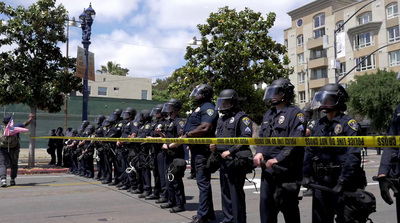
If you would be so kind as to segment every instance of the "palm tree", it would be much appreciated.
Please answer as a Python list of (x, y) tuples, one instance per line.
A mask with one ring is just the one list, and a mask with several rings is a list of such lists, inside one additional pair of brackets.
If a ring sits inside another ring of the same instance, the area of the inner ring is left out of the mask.
[(108, 61), (107, 64), (108, 65), (102, 65), (100, 70), (97, 70), (97, 72), (102, 74), (104, 73), (108, 73), (112, 75), (127, 76), (129, 71), (129, 69), (125, 68), (121, 68), (120, 64), (115, 63), (117, 62)]

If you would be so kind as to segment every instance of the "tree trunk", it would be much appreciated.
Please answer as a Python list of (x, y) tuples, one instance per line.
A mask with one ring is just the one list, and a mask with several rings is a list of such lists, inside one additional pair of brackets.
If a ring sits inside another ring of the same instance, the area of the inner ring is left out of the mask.
[(35, 165), (35, 141), (34, 137), (36, 136), (36, 123), (37, 117), (36, 119), (37, 112), (37, 108), (38, 107), (35, 106), (31, 107), (31, 113), (34, 114), (34, 117), (31, 123), (30, 124), (30, 136), (29, 153), (28, 164), (28, 168), (33, 168)]

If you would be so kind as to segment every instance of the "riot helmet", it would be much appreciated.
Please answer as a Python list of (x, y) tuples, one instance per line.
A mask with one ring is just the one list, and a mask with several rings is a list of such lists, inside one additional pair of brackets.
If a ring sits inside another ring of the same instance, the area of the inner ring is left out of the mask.
[(110, 120), (106, 118), (103, 122), (102, 125), (103, 126), (107, 127), (111, 127), (111, 126), (113, 123), (109, 121)]
[(7, 125), (10, 121), (12, 117), (11, 115), (5, 115), (3, 119), (3, 124)]
[(56, 136), (56, 130), (55, 129), (51, 129), (49, 133), (50, 133), (50, 136)]
[(165, 103), (162, 109), (162, 113), (163, 112), (170, 114), (175, 110), (176, 110), (180, 111), (182, 107), (182, 103), (179, 99), (175, 99), (174, 98), (170, 99), (167, 103)]
[[(142, 124), (148, 121), (152, 121), (151, 120), (152, 117), (150, 115), (151, 111), (146, 109), (144, 111), (143, 109), (140, 113), (138, 122), (141, 124)], [(136, 118), (135, 119), (136, 121)]]
[(122, 110), (120, 109), (115, 109), (110, 116), (109, 121), (113, 123), (120, 121), (121, 119)]
[(217, 99), (215, 110), (217, 110), (223, 113), (224, 114), (237, 109), (238, 107), (238, 95), (236, 91), (232, 89), (225, 89), (220, 93), (218, 98)]
[(305, 116), (307, 120), (311, 120), (313, 115), (313, 111), (310, 106), (305, 106), (302, 111), (303, 111), (304, 115)]
[(58, 127), (55, 133), (56, 133), (57, 136), (63, 136), (63, 128), (62, 127)]
[(345, 103), (348, 101), (349, 97), (345, 89), (339, 84), (326, 84), (326, 85), (322, 87), (319, 91), (315, 93), (313, 100), (311, 104), (311, 109), (317, 109), (326, 113), (329, 112), (337, 110), (338, 111), (344, 111), (348, 108), (347, 107)]
[(195, 102), (198, 104), (200, 104), (204, 102), (209, 102), (213, 96), (213, 89), (210, 85), (206, 84), (201, 84), (197, 86), (196, 87), (192, 92), (190, 95), (190, 97), (194, 98)]
[(103, 122), (106, 118), (104, 115), (98, 115), (95, 119), (95, 121), (96, 125), (101, 126)]
[(122, 112), (121, 117), (125, 120), (131, 120), (135, 118), (137, 112), (136, 109), (133, 108), (133, 107), (129, 107), (127, 108)]
[(160, 118), (162, 116), (160, 116), (162, 112), (163, 104), (159, 104), (155, 106), (151, 111), (150, 116), (153, 117), (157, 117), (158, 114)]
[(89, 136), (95, 132), (95, 126), (93, 125), (88, 125), (85, 129), (85, 133), (88, 137)]
[(284, 79), (280, 78), (280, 79), (273, 81), (270, 86), (268, 86), (265, 92), (263, 100), (265, 102), (270, 102), (275, 106), (286, 100), (291, 100), (293, 96), (293, 93), (294, 87), (290, 82), (289, 80)]
[(90, 123), (89, 121), (85, 120), (84, 120), (80, 126), (79, 128), (79, 132), (83, 132)]

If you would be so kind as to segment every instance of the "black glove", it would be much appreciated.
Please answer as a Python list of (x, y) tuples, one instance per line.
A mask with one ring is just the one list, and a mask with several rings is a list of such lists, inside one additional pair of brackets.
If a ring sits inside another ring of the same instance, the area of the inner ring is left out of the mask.
[(309, 188), (310, 186), (311, 181), (310, 177), (303, 177), (301, 184), (303, 187)]
[(390, 205), (393, 204), (393, 201), (390, 195), (389, 190), (390, 189), (392, 189), (395, 194), (399, 193), (398, 192), (396, 188), (390, 180), (385, 176), (381, 177), (378, 177), (378, 180), (381, 193), (381, 196), (386, 203)]
[(338, 182), (334, 188), (333, 187), (333, 192), (337, 193), (341, 193), (343, 190), (343, 182), (339, 180), (338, 181)]

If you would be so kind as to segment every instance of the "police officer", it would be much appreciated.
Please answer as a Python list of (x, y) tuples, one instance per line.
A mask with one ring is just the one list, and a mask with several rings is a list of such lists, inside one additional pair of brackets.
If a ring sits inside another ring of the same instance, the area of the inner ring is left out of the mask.
[[(120, 164), (121, 170), (120, 181), (122, 185), (117, 189), (122, 190), (126, 190), (130, 189), (133, 182), (132, 175), (129, 174), (125, 171), (128, 166), (128, 155), (133, 143), (127, 142), (117, 142), (117, 151), (118, 160), (120, 161), (119, 166)], [(136, 109), (135, 109), (131, 107), (127, 107), (122, 114), (122, 119), (125, 120), (124, 127), (123, 125), (121, 138), (126, 138), (135, 137), (137, 132), (137, 128), (133, 123), (135, 117), (137, 112)], [(134, 174), (133, 177), (137, 177)]]
[[(144, 198), (152, 194), (151, 179), (150, 160), (150, 145), (146, 143), (141, 143), (139, 146), (139, 151), (138, 155), (141, 169), (139, 171), (139, 190), (143, 187), (143, 192), (137, 196), (139, 198)], [(138, 138), (145, 138), (151, 135), (151, 121), (152, 117), (150, 115), (151, 111), (146, 109), (140, 112), (139, 120), (139, 125), (137, 135)]]
[[(73, 152), (75, 149), (73, 144), (75, 140), (71, 139), (69, 139), (65, 142), (65, 146), (64, 157), (65, 155), (67, 160), (68, 159), (69, 168), (68, 173), (73, 174), (76, 170), (76, 166), (72, 165), (73, 163), (74, 158), (74, 154)], [(66, 132), (66, 136), (69, 137), (76, 137), (78, 134), (78, 130), (76, 129), (71, 129), (71, 130)]]
[[(344, 222), (344, 196), (339, 192), (346, 191), (354, 191), (358, 188), (364, 188), (366, 185), (366, 180), (361, 167), (361, 152), (359, 147), (307, 147), (304, 158), (303, 173), (303, 178), (302, 185), (309, 186), (311, 176), (315, 183), (325, 187), (332, 188), (335, 193), (323, 191), (314, 188), (312, 222), (318, 223), (334, 222), (334, 218), (338, 222)], [(344, 88), (338, 84), (327, 84), (320, 89), (315, 95), (310, 107), (323, 112), (327, 115), (318, 120), (311, 133), (312, 137), (321, 136), (360, 136), (360, 131), (358, 123), (351, 117), (343, 113), (347, 108), (345, 103), (348, 101), (348, 95)]]
[[(104, 159), (104, 151), (103, 142), (101, 141), (95, 141), (94, 144), (95, 149), (96, 153), (96, 164), (98, 172), (95, 178), (96, 180), (103, 181), (104, 179), (105, 164)], [(95, 137), (100, 137), (98, 138), (104, 137), (104, 132), (105, 126), (103, 126), (103, 123), (106, 118), (104, 115), (98, 115), (95, 119), (96, 126), (95, 133)]]
[[(300, 214), (298, 204), (298, 195), (300, 188), (299, 186), (288, 186), (302, 179), (302, 175), (301, 170), (304, 152), (304, 148), (295, 146), (258, 146), (254, 159), (255, 165), (261, 166), (263, 170), (261, 178), (260, 201), (260, 217), (262, 223), (269, 222), (277, 222), (277, 216), (280, 211), (283, 214), (286, 222), (300, 222)], [(273, 107), (268, 110), (264, 116), (259, 137), (303, 137), (305, 134), (305, 121), (304, 116), (299, 108), (291, 104), (293, 97), (293, 91), (294, 87), (289, 80), (283, 79), (279, 79), (272, 82), (265, 92), (264, 101), (271, 103)], [(282, 173), (272, 168), (275, 164), (287, 168), (287, 172)]]
[[(211, 86), (207, 84), (200, 84), (194, 89), (190, 95), (194, 100), (195, 105), (198, 106), (188, 118), (183, 132), (184, 132), (183, 138), (214, 137), (215, 133), (216, 124), (218, 116), (217, 112), (215, 112), (215, 106), (211, 101), (213, 94), (213, 90)], [(198, 187), (200, 192), (199, 195), (199, 203), (197, 213), (197, 215), (193, 216), (193, 222), (208, 222), (215, 219), (215, 216), (212, 197), (211, 178), (211, 172), (206, 169), (207, 160), (211, 153), (208, 145), (197, 144), (189, 145), (190, 151), (195, 160), (196, 178)]]
[[(77, 169), (78, 170), (74, 173), (79, 176), (84, 176), (85, 174), (84, 166), (82, 156), (82, 151), (84, 150), (83, 145), (85, 144), (79, 144), (83, 141), (77, 140), (75, 141), (74, 142), (74, 149), (75, 147), (74, 154), (74, 164), (76, 165)], [(87, 137), (87, 135), (85, 131), (87, 126), (91, 123), (90, 122), (86, 120), (84, 120), (79, 128), (79, 137)]]
[[(213, 144), (210, 149), (215, 149), (220, 154), (222, 158), (220, 170), (220, 180), (222, 207), (222, 211), (224, 215), (223, 222), (245, 223), (246, 221), (246, 208), (245, 194), (243, 189), (247, 171), (245, 170), (246, 166), (236, 166), (236, 160), (242, 159), (246, 163), (251, 163), (246, 167), (250, 169), (252, 166), (252, 153), (248, 145), (217, 145)], [(222, 91), (217, 99), (216, 110), (223, 114), (218, 120), (216, 138), (234, 137), (252, 137), (252, 120), (238, 107), (238, 95), (236, 91), (232, 89), (227, 89)]]
[[(104, 184), (108, 183), (109, 186), (118, 186), (120, 182), (121, 169), (118, 165), (117, 158), (117, 151), (115, 142), (107, 142), (103, 145), (106, 145), (105, 156), (106, 154), (105, 163), (105, 168), (108, 177), (101, 183), (105, 183)], [(122, 111), (121, 109), (115, 109), (110, 116), (108, 120), (110, 127), (106, 133), (105, 137), (110, 138), (120, 138), (122, 133), (122, 129), (124, 122), (121, 117)], [(114, 172), (114, 181), (112, 181), (112, 172)]]
[[(394, 193), (395, 198), (396, 196), (396, 202), (397, 218), (399, 223), (400, 213), (399, 215), (400, 207), (400, 197), (398, 193), (400, 188), (398, 180), (400, 176), (400, 157), (399, 148), (392, 148), (388, 147), (383, 149), (380, 165), (378, 173), (378, 179), (381, 195), (381, 196), (386, 203), (390, 205), (393, 204), (393, 201), (390, 194), (390, 188)], [(396, 136), (400, 135), (400, 103), (396, 108), (394, 112), (393, 117), (389, 129), (387, 133), (388, 136)], [(395, 179), (391, 181), (390, 178)]]
[(307, 125), (306, 126), (306, 136), (310, 136), (311, 132), (311, 131), (314, 127), (316, 122), (315, 121), (313, 118), (313, 111), (310, 106), (307, 106), (303, 108), (303, 114), (304, 114)]
[[(94, 167), (93, 163), (94, 147), (94, 141), (88, 140), (81, 140), (78, 146), (82, 148), (81, 161), (82, 169), (81, 176), (88, 178), (93, 178), (94, 176)], [(85, 129), (85, 137), (93, 138), (95, 133), (95, 126), (93, 125), (88, 125)]]
[[(162, 144), (157, 143), (155, 144), (151, 144), (151, 164), (152, 162), (151, 168), (153, 172), (154, 182), (154, 188), (153, 193), (145, 198), (147, 200), (159, 200), (161, 196), (162, 198), (166, 198), (167, 188), (165, 178), (166, 169), (165, 165), (165, 157), (161, 151)], [(164, 104), (158, 104), (151, 110), (150, 116), (153, 117), (151, 136), (148, 138), (160, 138), (164, 132), (167, 125), (166, 114), (162, 111)]]
[[(313, 115), (313, 111), (310, 106), (305, 106), (303, 109), (303, 113), (305, 117), (306, 127), (306, 136), (310, 136), (311, 132), (311, 131), (314, 127), (316, 122), (315, 121), (312, 117)], [(307, 190), (305, 191), (303, 191), (303, 196), (312, 196), (312, 188), (307, 188)]]
[[(170, 213), (176, 213), (180, 212), (185, 211), (186, 198), (185, 197), (184, 186), (182, 178), (184, 176), (172, 176), (173, 178), (169, 175), (169, 176), (166, 182), (168, 190), (167, 194), (168, 199), (168, 203), (160, 205), (161, 208), (170, 208)], [(165, 133), (165, 138), (176, 138), (180, 137), (182, 132), (185, 125), (184, 121), (179, 117), (179, 113), (182, 107), (182, 103), (180, 100), (172, 98), (166, 103), (165, 103), (162, 111), (168, 114), (169, 120)], [(185, 154), (183, 145), (175, 143), (169, 144), (163, 144), (162, 147), (163, 151), (166, 151), (165, 160), (165, 164), (167, 168), (172, 164), (175, 159), (184, 159)], [(165, 176), (167, 171), (164, 166), (164, 174)]]

